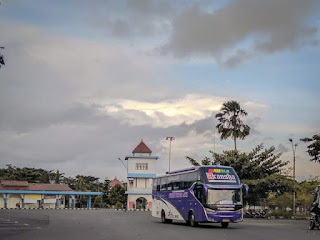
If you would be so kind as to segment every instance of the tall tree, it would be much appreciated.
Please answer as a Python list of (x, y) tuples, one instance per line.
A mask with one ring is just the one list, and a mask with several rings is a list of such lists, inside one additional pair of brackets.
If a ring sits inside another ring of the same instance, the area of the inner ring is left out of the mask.
[(114, 205), (118, 202), (123, 203), (121, 204), (125, 203), (126, 199), (125, 193), (125, 189), (119, 185), (117, 183), (117, 185), (110, 189), (109, 195), (109, 199), (111, 204)]
[(310, 157), (311, 157), (310, 161), (319, 162), (320, 164), (320, 133), (312, 136), (312, 138), (306, 138), (300, 139), (301, 141), (306, 142), (312, 142), (311, 144), (307, 146), (308, 150), (307, 151)]
[(0, 174), (0, 179), (7, 180), (12, 180), (27, 181), (31, 183), (50, 183), (50, 179), (54, 173), (51, 171), (46, 170), (42, 169), (30, 168), (25, 167), (23, 168), (19, 168), (11, 165), (7, 165), (7, 168), (1, 169)]
[(59, 170), (56, 171), (55, 180), (55, 184), (60, 184), (60, 182), (62, 174), (60, 174)]
[(235, 101), (229, 101), (224, 103), (223, 104), (219, 113), (218, 112), (215, 116), (218, 120), (220, 122), (216, 127), (221, 135), (221, 140), (224, 140), (230, 137), (234, 140), (234, 145), (236, 151), (237, 149), (236, 139), (244, 139), (248, 134), (249, 136), (250, 128), (248, 125), (244, 124), (242, 120), (241, 121), (241, 117), (247, 116), (247, 112), (241, 108), (239, 103)]

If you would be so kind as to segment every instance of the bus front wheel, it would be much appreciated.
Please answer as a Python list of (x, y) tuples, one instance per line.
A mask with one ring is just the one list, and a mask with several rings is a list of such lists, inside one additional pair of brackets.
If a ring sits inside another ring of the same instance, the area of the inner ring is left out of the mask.
[(198, 224), (199, 223), (195, 221), (195, 217), (193, 212), (190, 212), (189, 214), (188, 223), (189, 223), (191, 227), (196, 227)]
[(223, 228), (227, 228), (229, 224), (228, 222), (221, 222), (222, 229)]
[(165, 215), (165, 211), (163, 209), (161, 212), (161, 222), (164, 223), (172, 223), (172, 220), (170, 219), (166, 219)]

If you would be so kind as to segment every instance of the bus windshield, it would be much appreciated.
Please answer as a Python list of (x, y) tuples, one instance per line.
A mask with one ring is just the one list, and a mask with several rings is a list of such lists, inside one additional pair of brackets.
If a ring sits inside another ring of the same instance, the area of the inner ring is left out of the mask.
[(212, 189), (208, 189), (208, 191), (207, 204), (212, 205), (241, 205), (240, 189), (232, 190), (231, 189), (225, 190), (227, 189), (222, 190)]

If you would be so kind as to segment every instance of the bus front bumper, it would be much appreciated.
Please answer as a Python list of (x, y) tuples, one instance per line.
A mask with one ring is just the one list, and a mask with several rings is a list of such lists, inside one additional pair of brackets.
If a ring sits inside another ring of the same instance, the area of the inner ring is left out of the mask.
[(238, 222), (243, 221), (242, 213), (230, 212), (219, 212), (217, 213), (207, 213), (208, 219), (208, 221), (213, 222)]

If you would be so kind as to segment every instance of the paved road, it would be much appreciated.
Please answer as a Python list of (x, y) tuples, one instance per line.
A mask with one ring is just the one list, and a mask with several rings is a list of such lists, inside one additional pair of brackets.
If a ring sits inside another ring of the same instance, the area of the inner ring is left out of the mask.
[(182, 222), (175, 222), (172, 224), (162, 224), (159, 219), (152, 218), (150, 212), (130, 212), (99, 210), (0, 210), (0, 240), (14, 240), (19, 239), (23, 240), (46, 239), (71, 239), (84, 240), (106, 239), (119, 240), (126, 239), (137, 240), (141, 239), (160, 240), (176, 239), (174, 240), (198, 239), (239, 240), (243, 239), (256, 240), (264, 239), (273, 240), (277, 239), (304, 240), (320, 239), (320, 230), (308, 231), (307, 226), (308, 222), (303, 220), (267, 220), (245, 219), (243, 223), (232, 224), (226, 229), (221, 228), (219, 224), (202, 224), (195, 228), (188, 227)]

